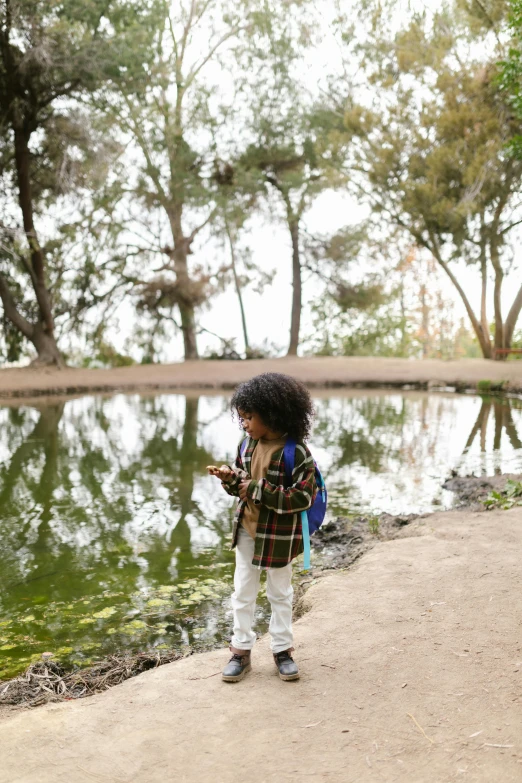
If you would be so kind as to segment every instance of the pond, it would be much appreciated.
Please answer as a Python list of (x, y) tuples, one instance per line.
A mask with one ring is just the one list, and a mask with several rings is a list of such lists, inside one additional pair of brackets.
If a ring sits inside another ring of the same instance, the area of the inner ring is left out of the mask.
[[(228, 398), (222, 394), (117, 395), (0, 405), (0, 544), (3, 550), (0, 577), (0, 679), (11, 677), (47, 650), (65, 662), (83, 665), (116, 651), (174, 647), (202, 649), (227, 641), (231, 622), (229, 601), (234, 557), (228, 546), (234, 503), (205, 471), (205, 465), (231, 460), (240, 434), (228, 411)], [(451, 506), (454, 497), (440, 487), (452, 469), (463, 475), (522, 471), (522, 401), (462, 395), (374, 391), (314, 392), (318, 417), (310, 446), (326, 478), (330, 494), (330, 514), (423, 512)], [(259, 600), (258, 631), (266, 628), (267, 600)]]

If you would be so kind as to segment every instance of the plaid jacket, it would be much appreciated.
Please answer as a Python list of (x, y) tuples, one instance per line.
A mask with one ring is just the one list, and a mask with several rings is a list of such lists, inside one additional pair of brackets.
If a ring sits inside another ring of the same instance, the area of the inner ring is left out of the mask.
[[(302, 441), (296, 445), (294, 467), (291, 486), (286, 486), (283, 448), (278, 449), (273, 455), (265, 478), (258, 480), (250, 480), (246, 496), (260, 506), (252, 564), (262, 568), (283, 567), (289, 563), (303, 551), (301, 519), (300, 512), (309, 508), (312, 504), (316, 493), (314, 460), (309, 450)], [(239, 445), (234, 465), (230, 466), (236, 475), (233, 481), (221, 484), (228, 494), (239, 497), (239, 483), (243, 480), (250, 478), (250, 466), (253, 452), (257, 444), (256, 440), (249, 437), (243, 456)], [(240, 500), (235, 513), (231, 549), (236, 546), (238, 527), (244, 512), (246, 503)]]

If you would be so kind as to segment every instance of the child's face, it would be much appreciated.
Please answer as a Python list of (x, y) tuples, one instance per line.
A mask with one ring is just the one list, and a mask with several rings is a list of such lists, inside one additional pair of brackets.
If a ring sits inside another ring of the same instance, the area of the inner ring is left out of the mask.
[(259, 415), (254, 412), (247, 412), (240, 410), (237, 411), (243, 422), (243, 427), (246, 433), (251, 437), (256, 440), (267, 437), (274, 436), (274, 434), (263, 422)]

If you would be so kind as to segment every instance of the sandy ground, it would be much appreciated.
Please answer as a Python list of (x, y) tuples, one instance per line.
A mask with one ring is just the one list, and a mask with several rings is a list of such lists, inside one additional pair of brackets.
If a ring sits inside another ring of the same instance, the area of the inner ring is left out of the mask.
[(522, 779), (522, 690), (521, 587), (522, 511), (501, 512), (444, 512), (420, 519), (406, 529), (401, 539), (379, 543), (348, 571), (334, 573), (314, 583), (304, 597), (308, 610), (296, 623), (296, 657), (303, 673), (300, 682), (282, 683), (276, 675), (265, 636), (255, 647), (252, 672), (238, 685), (223, 684), (218, 674), (227, 654), (220, 650), (191, 657), (145, 674), (96, 697), (20, 712), (1, 723), (0, 783), (84, 783), (103, 780), (113, 783), (230, 783), (309, 780), (345, 783), (377, 782), (439, 783), (450, 781), (519, 783)]
[(454, 361), (429, 360), (415, 361), (404, 359), (364, 357), (315, 357), (311, 358), (287, 358), (253, 361), (194, 361), (168, 365), (137, 366), (104, 370), (92, 369), (37, 370), (29, 368), (0, 370), (0, 397), (31, 396), (42, 394), (74, 394), (92, 391), (183, 388), (208, 388), (233, 387), (239, 382), (261, 372), (274, 371), (290, 373), (312, 386), (390, 385), (399, 386), (411, 384), (449, 386), (475, 389), (478, 381), (506, 382), (512, 391), (522, 391), (522, 361), (498, 362), (470, 359)]

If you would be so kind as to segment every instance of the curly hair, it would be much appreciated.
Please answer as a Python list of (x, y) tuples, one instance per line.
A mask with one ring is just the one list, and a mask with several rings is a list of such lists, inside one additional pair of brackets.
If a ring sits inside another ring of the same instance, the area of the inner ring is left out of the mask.
[(238, 410), (248, 413), (257, 413), (267, 427), (276, 432), (286, 433), (297, 440), (303, 440), (309, 437), (315, 410), (308, 390), (303, 383), (292, 377), (281, 373), (263, 373), (239, 385), (234, 392), (230, 405), (233, 414), (237, 413), (240, 425), (244, 425)]

